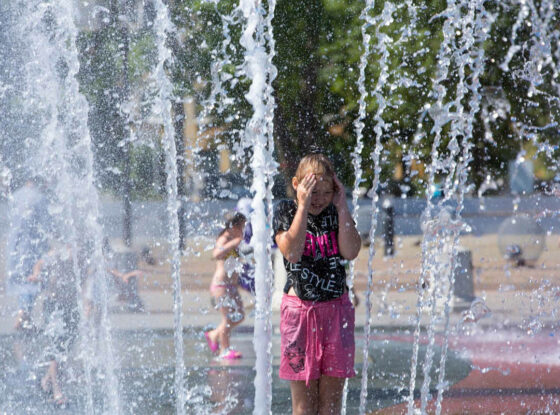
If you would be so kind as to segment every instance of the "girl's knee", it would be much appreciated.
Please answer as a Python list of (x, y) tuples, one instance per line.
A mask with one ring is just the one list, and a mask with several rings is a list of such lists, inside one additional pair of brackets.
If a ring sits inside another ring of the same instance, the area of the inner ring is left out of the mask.
[(319, 415), (338, 415), (341, 411), (343, 390), (344, 388), (345, 379), (326, 376), (322, 376), (320, 381), (319, 404)]
[(318, 409), (318, 414), (323, 415), (339, 415), (341, 412), (341, 402), (338, 400), (328, 400), (321, 402), (321, 403)]
[(338, 393), (333, 393), (331, 394), (321, 394), (320, 396), (318, 408), (318, 414), (323, 415), (339, 415), (341, 411), (342, 401), (342, 396)]
[(228, 322), (232, 327), (237, 325), (244, 321), (245, 317), (245, 313), (244, 313), (243, 309), (238, 308), (234, 308), (229, 310), (227, 314), (227, 318)]
[(314, 415), (318, 414), (318, 404), (316, 400), (310, 399), (300, 400), (297, 402), (293, 402), (292, 408), (293, 410), (293, 415)]
[(305, 381), (292, 381), (290, 385), (292, 401), (292, 409), (293, 415), (318, 415), (319, 406), (318, 385), (317, 380), (311, 380), (309, 385), (306, 385)]
[(234, 320), (228, 319), (228, 322), (227, 327), (230, 329), (240, 324), (244, 321), (245, 317), (243, 314), (242, 315)]

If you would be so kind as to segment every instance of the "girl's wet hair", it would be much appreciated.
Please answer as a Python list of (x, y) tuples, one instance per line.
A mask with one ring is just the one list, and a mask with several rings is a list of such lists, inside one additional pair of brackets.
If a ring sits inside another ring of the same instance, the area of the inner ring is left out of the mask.
[(302, 158), (295, 173), (295, 177), (300, 181), (303, 179), (307, 172), (311, 172), (317, 175), (333, 179), (334, 175), (334, 168), (332, 162), (324, 155), (320, 153), (314, 153), (306, 156)]
[(224, 227), (220, 233), (219, 235), (221, 235), (229, 229), (239, 226), (245, 222), (246, 222), (246, 216), (239, 212), (234, 212), (236, 213), (230, 213), (226, 215)]

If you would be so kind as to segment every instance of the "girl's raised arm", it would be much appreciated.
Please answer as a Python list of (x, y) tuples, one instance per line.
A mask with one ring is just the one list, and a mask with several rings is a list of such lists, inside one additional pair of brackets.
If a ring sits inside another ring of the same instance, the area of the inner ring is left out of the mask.
[(358, 255), (361, 248), (361, 239), (349, 210), (345, 195), (345, 190), (343, 185), (336, 176), (333, 177), (334, 185), (334, 189), (335, 193), (333, 199), (333, 203), (337, 209), (339, 222), (338, 239), (338, 243), (341, 255), (346, 259), (351, 260), (355, 259)]
[(241, 242), (244, 236), (235, 237), (230, 240), (227, 232), (225, 232), (218, 237), (217, 241), (212, 253), (212, 259), (217, 260), (225, 259), (231, 251), (237, 248)]
[(290, 228), (286, 231), (278, 231), (275, 237), (275, 241), (283, 255), (289, 262), (296, 263), (300, 261), (304, 249), (305, 243), (308, 211), (311, 200), (313, 190), (317, 182), (316, 176), (312, 173), (308, 173), (299, 184), (296, 178), (293, 178), (293, 185), (297, 193), (298, 207)]

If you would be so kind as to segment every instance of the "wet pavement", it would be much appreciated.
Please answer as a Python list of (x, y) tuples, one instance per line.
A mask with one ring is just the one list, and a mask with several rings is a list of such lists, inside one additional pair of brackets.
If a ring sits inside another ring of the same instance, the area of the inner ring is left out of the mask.
[[(441, 402), (440, 413), (447, 414), (560, 414), (560, 347), (556, 332), (545, 330), (537, 335), (513, 330), (489, 332), (478, 330), (467, 336), (451, 336), (448, 346), (469, 363), (468, 375), (454, 382), (454, 376), (448, 376), (449, 387)], [(408, 402), (374, 411), (375, 414), (407, 414)], [(436, 399), (431, 399), (425, 408), (425, 413), (436, 413)], [(391, 341), (409, 342), (412, 338), (393, 334)], [(416, 398), (414, 408), (421, 408), (421, 402)], [(431, 390), (434, 398), (436, 392)]]
[[(253, 378), (254, 353), (251, 333), (239, 332), (232, 340), (237, 349), (243, 353), (243, 358), (235, 361), (225, 362), (214, 357), (208, 351), (200, 333), (185, 332), (185, 363), (187, 371), (185, 382), (188, 398), (188, 413), (228, 413), (250, 414), (253, 410), (254, 393)], [(173, 390), (174, 375), (173, 334), (167, 330), (147, 332), (114, 332), (115, 355), (119, 356), (118, 374), (121, 387), (120, 398), (124, 413), (138, 414), (159, 413), (175, 413)], [(39, 367), (16, 367), (10, 364), (9, 356), (4, 356), (6, 369), (0, 378), (2, 394), (0, 410), (7, 413), (85, 413), (84, 386), (78, 363), (71, 360), (66, 366), (73, 378), (65, 380), (66, 390), (70, 402), (68, 408), (55, 408), (40, 391), (36, 377)], [(397, 404), (406, 397), (407, 374), (410, 370), (408, 362), (411, 351), (411, 343), (377, 338), (371, 344), (370, 384), (367, 392), (370, 398), (369, 411)], [(274, 360), (273, 387), (273, 414), (290, 414), (291, 407), (288, 383), (277, 377), (279, 341), (278, 335), (273, 337)], [(452, 383), (467, 378), (470, 368), (468, 361), (451, 352), (447, 361)], [(361, 377), (350, 379), (347, 406), (348, 413), (358, 413)], [(93, 370), (95, 404), (102, 408), (102, 378), (96, 377), (99, 372)], [(3, 336), (1, 349), (7, 351), (14, 340), (13, 336)], [(361, 353), (357, 353), (356, 370), (361, 371)], [(363, 342), (358, 336), (357, 347), (361, 349)], [(419, 371), (417, 380), (422, 381), (422, 375)]]
[[(488, 310), (473, 321), (469, 312), (470, 302), (455, 298), (451, 306), (449, 348), (445, 371), (446, 391), (442, 404), (441, 414), (538, 413), (560, 414), (560, 346), (557, 328), (557, 311), (559, 307), (557, 259), (560, 249), (545, 251), (541, 266), (512, 268), (498, 259), (493, 238), (482, 239), (464, 240), (473, 251), (476, 293)], [(147, 278), (141, 285), (140, 295), (145, 307), (145, 312), (130, 312), (124, 304), (111, 300), (109, 317), (120, 389), (118, 393), (124, 414), (176, 414), (174, 393), (173, 296), (169, 286), (169, 274), (164, 265), (145, 267)], [(188, 414), (252, 414), (254, 400), (253, 301), (249, 294), (243, 293), (248, 318), (233, 332), (232, 343), (244, 354), (242, 359), (230, 362), (216, 359), (207, 348), (202, 332), (218, 323), (219, 316), (211, 305), (207, 288), (213, 271), (212, 265), (204, 255), (200, 258), (188, 257), (183, 265), (183, 318)], [(384, 414), (406, 413), (409, 395), (411, 364), (418, 299), (414, 284), (418, 275), (418, 247), (413, 238), (398, 245), (397, 257), (377, 258), (375, 265), (375, 285), (372, 297), (372, 341), (369, 353), (368, 412)], [(68, 408), (57, 408), (39, 388), (37, 378), (46, 368), (40, 339), (22, 343), (29, 348), (27, 363), (16, 363), (13, 346), (17, 338), (13, 328), (14, 299), (0, 292), (0, 361), (4, 370), (0, 371), (0, 414), (78, 414), (87, 412), (86, 384), (77, 346), (65, 366), (63, 383), (70, 402)], [(358, 413), (360, 395), (365, 317), (364, 297), (367, 248), (357, 262), (356, 289), (361, 300), (356, 310), (356, 369), (358, 376), (349, 382), (347, 414)], [(279, 313), (276, 306), (272, 313), (274, 366), (272, 412), (277, 415), (290, 413), (291, 403), (288, 383), (277, 377), (279, 346)], [(435, 321), (434, 365), (430, 373), (431, 381), (428, 389), (431, 399), (425, 408), (427, 413), (435, 413), (439, 361), (444, 321)], [(420, 391), (424, 380), (423, 361), (429, 342), (425, 332), (430, 322), (424, 315), (421, 321), (422, 332), (414, 393), (414, 408), (420, 408)], [(91, 382), (92, 400), (97, 413), (107, 412), (104, 386), (106, 382), (102, 370), (93, 369)]]
[[(477, 322), (464, 321), (461, 308), (451, 313), (451, 331), (445, 379), (449, 386), (442, 403), (442, 413), (560, 413), (560, 344), (553, 320), (543, 320), (538, 327), (527, 323), (528, 330), (520, 330), (528, 316), (521, 300), (507, 308), (509, 294), (496, 292), (487, 305), (494, 311)], [(147, 311), (140, 313), (130, 313), (120, 304), (112, 304), (110, 317), (123, 414), (175, 413), (173, 390), (174, 378), (173, 317), (168, 307), (170, 299), (161, 291), (141, 291)], [(218, 316), (210, 306), (207, 291), (187, 293), (184, 317), (184, 340), (188, 413), (248, 414), (253, 412), (254, 390), (254, 356), (250, 297), (245, 297), (248, 315), (244, 323), (233, 332), (232, 344), (243, 353), (243, 358), (232, 362), (217, 359), (209, 352), (202, 332), (218, 322)], [(369, 355), (370, 363), (367, 410), (372, 413), (391, 414), (406, 413), (410, 378), (414, 328), (416, 293), (391, 293), (384, 299), (390, 310), (374, 295), (372, 339)], [(13, 344), (17, 336), (11, 328), (12, 317), (6, 311), (0, 322), (0, 360), (5, 368), (0, 377), (0, 414), (86, 413), (83, 373), (75, 353), (68, 363), (64, 383), (69, 400), (68, 408), (56, 408), (37, 386), (37, 377), (45, 368), (37, 351), (31, 351), (27, 364), (16, 364), (13, 354)], [(273, 414), (290, 414), (289, 384), (277, 377), (279, 357), (278, 312), (273, 312)], [(350, 381), (347, 402), (347, 414), (358, 413), (363, 353), (364, 300), (357, 308), (357, 337), (356, 369), (358, 376)], [(417, 409), (424, 376), (422, 364), (429, 340), (422, 332), (414, 395)], [(431, 398), (436, 397), (439, 359), (443, 338), (436, 335), (430, 387)], [(91, 381), (95, 408), (103, 408), (103, 373), (94, 369)], [(431, 399), (425, 410), (435, 414), (435, 399)], [(2, 298), (3, 304), (9, 304), (10, 298)], [(40, 349), (40, 341), (33, 346)], [(429, 322), (422, 320), (423, 328)]]

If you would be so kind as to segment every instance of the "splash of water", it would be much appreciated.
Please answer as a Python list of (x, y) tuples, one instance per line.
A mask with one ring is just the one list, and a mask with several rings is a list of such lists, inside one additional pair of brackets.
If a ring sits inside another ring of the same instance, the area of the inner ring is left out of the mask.
[[(471, 151), (473, 144), (473, 126), (475, 117), (480, 110), (480, 83), (479, 79), (484, 69), (484, 60), (485, 54), (482, 46), (488, 37), (488, 32), (485, 28), (491, 26), (495, 18), (487, 13), (484, 6), (484, 0), (469, 3), (467, 17), (463, 19), (463, 26), (462, 31), (464, 38), (464, 49), (460, 58), (460, 70), (463, 75), (466, 67), (470, 67), (471, 73), (469, 112), (463, 125), (462, 138), (462, 153), (457, 168), (456, 175), (458, 179), (455, 190), (457, 202), (457, 206), (455, 212), (457, 220), (461, 222), (461, 215), (464, 204), (464, 198), (469, 189), (468, 181), (468, 167), (472, 158)], [(441, 404), (445, 388), (439, 385), (448, 385), (445, 381), (445, 373), (448, 345), (448, 337), (450, 325), (450, 307), (452, 292), (451, 288), (446, 296), (445, 311), (444, 337), (439, 367), (438, 392), (436, 403), (436, 414), (441, 414)], [(452, 229), (452, 253), (451, 268), (449, 276), (449, 284), (452, 288), (455, 283), (455, 270), (457, 266), (456, 260), (458, 253), (459, 239), (461, 229)], [(474, 48), (474, 53), (470, 52)]]
[[(272, 92), (271, 78), (275, 73), (272, 63), (272, 59), (267, 53), (266, 48), (264, 10), (262, 3), (249, 0), (241, 0), (239, 6), (246, 21), (240, 42), (245, 49), (245, 71), (251, 82), (246, 98), (253, 108), (253, 114), (246, 127), (247, 141), (252, 143), (253, 151), (251, 162), (253, 181), (251, 189), (254, 193), (252, 204), (253, 212), (250, 218), (254, 233), (250, 243), (254, 247), (256, 285), (256, 308), (254, 330), (254, 345), (256, 354), (255, 399), (254, 414), (271, 413), (272, 395), (272, 365), (271, 342), (272, 329), (271, 320), (271, 292), (272, 274), (270, 258), (271, 254), (271, 242), (269, 222), (266, 211), (265, 201), (271, 199), (270, 193), (267, 197), (267, 179), (272, 173), (269, 168), (273, 166), (271, 142), (273, 101), (264, 95)], [(269, 3), (269, 17), (274, 10)], [(268, 32), (270, 37), (273, 32)]]
[[(354, 126), (356, 133), (356, 143), (352, 155), (352, 163), (354, 170), (354, 184), (352, 192), (352, 218), (356, 224), (358, 220), (359, 209), (358, 200), (360, 193), (360, 185), (363, 179), (362, 158), (362, 153), (364, 148), (363, 137), (363, 131), (365, 127), (366, 109), (366, 101), (368, 94), (365, 84), (366, 80), (366, 69), (371, 50), (370, 46), (371, 36), (366, 30), (374, 24), (374, 19), (370, 14), (373, 9), (374, 4), (373, 0), (368, 0), (364, 8), (361, 13), (360, 18), (363, 22), (361, 27), (363, 50), (360, 60), (359, 67), (358, 89), (360, 94), (358, 116), (354, 122)], [(354, 299), (354, 290), (355, 266), (354, 261), (350, 261), (348, 283), (351, 300)], [(344, 385), (342, 415), (346, 415), (346, 406), (348, 391), (348, 381), (346, 380)]]
[[(428, 343), (423, 369), (424, 379), (421, 389), (421, 411), (425, 414), (427, 407), (431, 378), (430, 374), (433, 363), (435, 340), (435, 331), (438, 318), (438, 294), (445, 299), (443, 308), (444, 320), (444, 341), (443, 350), (441, 355), (440, 368), (445, 368), (450, 305), (454, 280), (455, 259), (457, 254), (457, 246), (459, 230), (454, 231), (448, 227), (444, 227), (438, 241), (445, 241), (444, 244), (436, 244), (435, 251), (443, 253), (442, 262), (431, 267), (431, 283), (436, 285), (432, 293), (430, 315), (430, 320), (427, 331)], [(465, 121), (463, 101), (467, 92), (465, 81), (465, 69), (470, 59), (469, 52), (474, 42), (472, 34), (474, 22), (474, 9), (471, 4), (468, 8), (468, 12), (459, 19), (460, 24), (457, 28), (462, 33), (453, 52), (453, 56), (458, 68), (458, 79), (455, 97), (453, 103), (454, 113), (452, 114), (450, 140), (448, 147), (449, 153), (445, 164), (448, 170), (444, 185), (444, 199), (450, 199), (456, 195), (457, 191), (456, 187), (457, 183), (456, 176), (461, 176), (459, 170), (462, 165), (467, 166), (469, 159), (468, 151), (462, 154), (468, 158), (459, 163), (455, 161), (461, 150), (458, 140), (460, 136), (467, 140), (464, 130)], [(445, 373), (439, 373), (440, 379), (437, 385), (438, 395), (436, 410), (438, 414), (441, 409), (442, 390), (446, 388), (444, 379)], [(457, 210), (459, 214), (462, 208), (462, 195)], [(461, 13), (460, 5), (456, 10), (458, 18)], [(447, 246), (450, 241), (451, 245)]]
[(12, 174), (9, 168), (4, 165), (4, 160), (0, 154), (0, 196), (9, 200), (10, 194), (9, 190), (11, 185), (12, 179)]
[(485, 317), (492, 313), (491, 311), (482, 298), (475, 298), (471, 303), (469, 309), (463, 312), (461, 318), (461, 323), (476, 323)]
[[(218, 114), (222, 114), (226, 108), (233, 105), (234, 99), (228, 96), (227, 83), (232, 84), (237, 79), (222, 69), (225, 67), (233, 64), (233, 59), (228, 50), (233, 46), (230, 27), (238, 20), (239, 8), (234, 8), (230, 15), (220, 15), (222, 26), (222, 37), (220, 49), (214, 52), (213, 56), (214, 58), (210, 69), (212, 84), (210, 94), (203, 104), (203, 108), (199, 116), (199, 124), (204, 126), (206, 118), (210, 115), (213, 110), (216, 110)], [(217, 12), (218, 10), (218, 1), (214, 5)]]
[[(444, 100), (447, 94), (447, 90), (444, 85), (445, 80), (447, 79), (451, 62), (452, 47), (456, 29), (461, 25), (458, 19), (458, 7), (454, 0), (450, 0), (445, 15), (446, 19), (443, 25), (443, 38), (438, 55), (438, 69), (433, 89), (437, 98), (435, 104), (426, 108), (434, 121), (432, 132), (434, 136), (432, 148), (432, 163), (428, 170), (428, 178), (427, 189), (433, 188), (435, 181), (436, 170), (440, 168), (438, 159), (442, 128), (448, 121), (446, 114), (448, 110), (444, 104)], [(416, 374), (417, 370), (422, 310), (426, 307), (431, 308), (431, 302), (425, 302), (423, 288), (428, 283), (430, 258), (428, 254), (431, 241), (424, 237), (422, 241), (422, 270), (419, 285), (417, 308), (411, 363), (408, 405), (408, 415), (412, 415), (414, 411), (414, 392), (416, 384)], [(423, 220), (426, 225), (432, 218), (434, 209), (430, 194), (428, 194), (426, 207)]]
[(185, 414), (186, 395), (182, 313), (181, 267), (181, 259), (178, 212), (179, 208), (177, 165), (177, 152), (171, 106), (174, 98), (173, 85), (164, 65), (172, 63), (172, 54), (166, 43), (168, 34), (175, 33), (175, 28), (170, 19), (167, 7), (162, 0), (155, 0), (154, 4), (157, 13), (155, 18), (154, 27), (158, 56), (158, 61), (153, 76), (157, 91), (154, 101), (153, 111), (161, 117), (163, 125), (163, 136), (162, 141), (165, 154), (166, 168), (166, 176), (167, 210), (169, 234), (168, 239), (172, 256), (171, 260), (173, 287), (174, 338), (175, 360), (175, 385), (176, 411), (178, 415)]
[(500, 67), (504, 72), (509, 72), (509, 64), (512, 58), (521, 50), (521, 46), (516, 44), (516, 40), (520, 29), (524, 25), (526, 20), (529, 15), (529, 8), (526, 2), (520, 2), (520, 8), (518, 12), (516, 20), (512, 27), (511, 36), (509, 37), (510, 41), (510, 46), (507, 53), (505, 58)]
[(378, 203), (379, 197), (377, 193), (380, 181), (381, 171), (381, 154), (383, 149), (382, 136), (386, 125), (382, 117), (387, 103), (382, 93), (389, 75), (388, 59), (389, 61), (389, 51), (387, 45), (392, 41), (391, 37), (379, 30), (385, 25), (389, 25), (393, 19), (392, 15), (395, 10), (395, 5), (391, 2), (386, 2), (380, 18), (380, 23), (377, 27), (376, 36), (378, 42), (376, 47), (381, 56), (379, 63), (381, 70), (373, 94), (377, 100), (378, 106), (377, 110), (374, 116), (375, 125), (374, 130), (376, 138), (376, 144), (370, 156), (374, 165), (374, 177), (372, 187), (372, 204), (371, 208), (372, 216), (369, 234), (370, 241), (368, 263), (368, 275), (367, 288), (365, 296), (366, 308), (366, 319), (364, 329), (363, 364), (362, 369), (362, 376), (359, 413), (365, 414), (367, 399), (367, 392), (369, 357), (368, 358), (371, 339), (371, 307), (372, 309), (371, 297), (373, 289), (373, 259), (375, 255), (375, 234), (377, 225)]
[[(80, 91), (76, 76), (79, 70), (78, 52), (76, 47), (77, 29), (74, 23), (73, 2), (59, 2), (55, 4), (48, 2), (32, 2), (26, 6), (34, 13), (22, 25), (33, 59), (29, 59), (25, 69), (28, 81), (28, 97), (42, 108), (46, 123), (42, 131), (42, 146), (38, 154), (37, 167), (51, 184), (61, 206), (54, 209), (61, 220), (61, 226), (67, 229), (71, 244), (77, 248), (85, 238), (90, 238), (93, 246), (90, 262), (95, 267), (93, 277), (100, 291), (101, 324), (97, 329), (101, 330), (103, 364), (105, 373), (105, 389), (110, 413), (121, 413), (118, 382), (115, 373), (115, 361), (112, 344), (110, 325), (107, 314), (107, 288), (104, 259), (102, 252), (102, 231), (97, 220), (100, 214), (97, 190), (94, 183), (92, 143), (87, 124), (89, 105)], [(92, 390), (93, 345), (91, 328), (87, 325), (81, 295), (81, 286), (77, 280), (78, 305), (81, 317), (80, 337), (86, 382), (86, 413), (94, 413)], [(81, 275), (76, 250), (73, 254), (73, 267), (75, 275)]]

